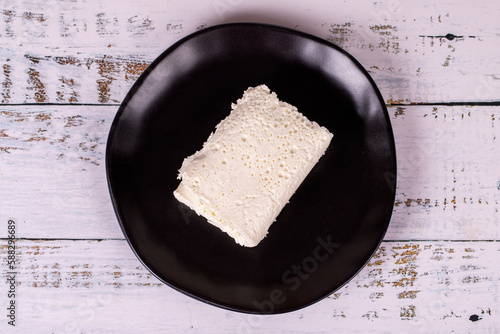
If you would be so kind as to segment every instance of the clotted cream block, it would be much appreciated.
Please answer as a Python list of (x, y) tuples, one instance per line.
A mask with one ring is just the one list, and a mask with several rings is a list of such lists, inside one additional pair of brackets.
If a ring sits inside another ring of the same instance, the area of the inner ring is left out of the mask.
[(246, 89), (242, 98), (232, 105), (232, 113), (218, 124), (201, 149), (184, 160), (178, 174), (180, 184), (173, 194), (176, 198), (235, 239), (238, 244), (249, 247), (254, 247), (265, 237), (271, 225), (305, 178), (327, 149), (333, 136), (327, 129), (309, 120), (290, 104), (280, 101), (275, 93), (270, 91), (266, 85)]

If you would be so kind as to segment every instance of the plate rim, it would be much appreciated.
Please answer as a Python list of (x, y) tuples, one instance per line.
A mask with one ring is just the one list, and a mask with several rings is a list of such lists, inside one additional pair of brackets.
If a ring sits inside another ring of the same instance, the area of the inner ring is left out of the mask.
[[(253, 22), (232, 22), (213, 25), (188, 34), (170, 45), (155, 58), (140, 75), (125, 95), (114, 117), (108, 133), (105, 154), (105, 167), (108, 190), (115, 215), (125, 239), (136, 257), (147, 270), (162, 283), (179, 292), (201, 302), (224, 309), (237, 312), (251, 314), (282, 314), (305, 308), (319, 302), (346, 285), (364, 269), (377, 251), (384, 240), (393, 215), (397, 181), (397, 156), (394, 132), (388, 110), (380, 90), (371, 76), (358, 60), (339, 46), (320, 37), (295, 29), (274, 24)], [(384, 224), (382, 234), (376, 245), (365, 261), (351, 277), (338, 286), (331, 289), (329, 293), (318, 298), (314, 298), (309, 302), (287, 308), (278, 309), (268, 313), (256, 309), (246, 309), (219, 302), (207, 297), (200, 296), (187, 289), (181, 288), (159, 276), (146, 262), (139, 254), (128, 233), (121, 213), (111, 180), (111, 149), (113, 142), (113, 135), (122, 115), (126, 109), (128, 103), (154, 68), (179, 46), (198, 36), (216, 30), (235, 27), (251, 27), (263, 29), (270, 29), (297, 36), (322, 44), (344, 55), (352, 62), (368, 81), (373, 91), (377, 95), (387, 128), (387, 138), (390, 148), (390, 156), (393, 161), (391, 168), (394, 171), (392, 188), (392, 208)]]

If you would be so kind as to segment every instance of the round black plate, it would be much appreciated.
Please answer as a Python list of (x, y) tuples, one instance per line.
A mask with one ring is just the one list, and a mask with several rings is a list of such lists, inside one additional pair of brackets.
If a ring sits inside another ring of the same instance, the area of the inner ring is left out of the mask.
[[(324, 40), (299, 32), (275, 26), (245, 23), (215, 26), (195, 33), (174, 44), (152, 63), (132, 88), (119, 109), (110, 131), (106, 154), (106, 167), (109, 187), (114, 208), (124, 234), (140, 261), (162, 282), (197, 299), (228, 309), (252, 313), (280, 313), (298, 309), (322, 299), (346, 283), (365, 265), (379, 245), (388, 226), (394, 203), (396, 168), (395, 145), (387, 111), (378, 89), (362, 66), (345, 52)], [(240, 247), (228, 236), (176, 200), (171, 192), (178, 186), (177, 173), (184, 158), (199, 150), (218, 122), (229, 114), (231, 103), (236, 101), (248, 87), (265, 84), (283, 100), (296, 106), (304, 115), (329, 129), (335, 135), (331, 145), (270, 228), (268, 236), (255, 248)]]

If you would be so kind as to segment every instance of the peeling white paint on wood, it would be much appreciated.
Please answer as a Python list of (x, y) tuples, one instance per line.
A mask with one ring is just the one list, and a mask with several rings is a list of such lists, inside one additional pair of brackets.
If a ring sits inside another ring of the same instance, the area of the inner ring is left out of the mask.
[(228, 22), (249, 21), (277, 24), (304, 31), (335, 43), (354, 55), (373, 76), (388, 103), (432, 102), (495, 101), (500, 95), (500, 67), (497, 61), (500, 55), (500, 26), (496, 23), (500, 10), (500, 4), (472, 5), (465, 1), (456, 1), (451, 4), (438, 6), (428, 1), (415, 4), (397, 1), (368, 3), (361, 1), (342, 3), (305, 2), (295, 1), (286, 6), (271, 1), (185, 1), (181, 2), (152, 0), (145, 4), (129, 0), (124, 0), (119, 7), (111, 1), (63, 1), (49, 0), (42, 7), (39, 1), (4, 1), (0, 24), (1, 37), (0, 42), (0, 80), (3, 84), (2, 102), (7, 103), (42, 102), (120, 103), (137, 76), (165, 49), (183, 37), (202, 28)]
[[(17, 237), (80, 238), (89, 238), (123, 237), (111, 206), (107, 185), (104, 162), (105, 146), (111, 122), (116, 112), (116, 107), (60, 107), (21, 106), (0, 109), (1, 127), (0, 162), (2, 217), (13, 217), (19, 220)], [(5, 236), (7, 232), (4, 228), (0, 236)], [(72, 226), (68, 230), (60, 226)]]
[[(0, 320), (0, 332), (121, 333), (125, 332), (234, 333), (420, 332), (425, 333), (474, 332), (499, 333), (500, 178), (499, 106), (480, 103), (500, 101), (500, 24), (500, 3), (457, 1), (436, 2), (376, 1), (289, 1), (285, 7), (282, 2), (265, 0), (166, 1), (162, 0), (135, 1), (71, 0), (0, 0), (0, 207), (0, 238), (6, 238), (6, 220), (15, 218), (18, 238), (47, 238), (52, 240), (19, 240), (18, 326), (13, 330)], [(104, 168), (104, 153), (108, 130), (118, 106), (136, 79), (163, 50), (190, 33), (218, 24), (243, 21), (269, 23), (298, 29), (337, 44), (358, 59), (376, 81), (389, 108), (398, 153), (398, 180), (393, 217), (385, 239), (374, 258), (350, 283), (321, 302), (297, 312), (269, 317), (260, 317), (230, 312), (193, 300), (159, 283), (138, 261), (123, 238), (110, 203)], [(0, 239), (0, 273), (5, 274), (6, 239)], [(6, 280), (0, 280), (0, 295), (7, 293)], [(0, 297), (0, 309), (5, 309), (7, 300)], [(460, 106), (454, 102), (470, 102), (473, 106)]]
[[(387, 240), (429, 239), (434, 240), (491, 240), (500, 238), (499, 220), (500, 198), (500, 166), (497, 161), (500, 154), (500, 123), (497, 106), (391, 106), (389, 110), (396, 139), (398, 163), (398, 180), (393, 218), (386, 236)], [(4, 217), (14, 217), (23, 222), (19, 230), (19, 237), (53, 238), (122, 238), (109, 198), (104, 165), (104, 156), (107, 134), (118, 107), (112, 106), (13, 106), (0, 108), (0, 171), (2, 179), (0, 194), (4, 205), (1, 209)], [(60, 229), (71, 221), (71, 229)], [(6, 230), (0, 230), (0, 236), (6, 236)]]
[(485, 239), (496, 240), (500, 238), (500, 166), (499, 162), (500, 152), (500, 122), (498, 116), (498, 107), (476, 106), (472, 107), (458, 106), (451, 107), (437, 106), (421, 106), (399, 107), (389, 107), (396, 141), (398, 164), (398, 183), (395, 206), (392, 222), (386, 238), (395, 240), (416, 239), (445, 239), (466, 240)]
[[(499, 242), (384, 242), (367, 266), (348, 284), (317, 304), (301, 310), (281, 315), (260, 317), (223, 310), (192, 299), (160, 283), (137, 260), (124, 240), (84, 241), (40, 241), (20, 240), (18, 244), (18, 290), (19, 320), (15, 330), (23, 332), (143, 332), (146, 327), (148, 332), (205, 333), (237, 332), (240, 326), (248, 332), (312, 333), (331, 332), (391, 332), (396, 328), (414, 333), (448, 332), (452, 330), (494, 333), (498, 325), (500, 287), (500, 262), (495, 260), (500, 256)], [(476, 322), (469, 321), (470, 315), (477, 315), (482, 319)], [(5, 260), (6, 251), (3, 247), (0, 252), (2, 264)], [(5, 282), (1, 280), (0, 290), (5, 291)], [(0, 322), (0, 328), (6, 328), (4, 322)], [(215, 328), (215, 319), (219, 319)]]

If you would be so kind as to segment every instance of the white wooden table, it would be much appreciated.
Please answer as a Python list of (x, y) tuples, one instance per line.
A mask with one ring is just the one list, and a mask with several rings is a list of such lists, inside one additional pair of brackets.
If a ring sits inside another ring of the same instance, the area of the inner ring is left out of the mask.
[[(349, 332), (500, 333), (500, 2), (478, 1), (319, 1), (225, 0), (206, 1), (128, 0), (0, 0), (0, 261), (0, 333), (336, 333)], [(206, 26), (239, 21), (269, 23), (295, 28), (333, 42), (355, 56), (374, 78), (387, 104), (396, 138), (399, 177), (393, 217), (387, 235), (373, 259), (351, 282), (321, 302), (295, 312), (272, 316), (249, 315), (228, 311), (196, 301), (160, 283), (141, 265), (124, 239), (111, 206), (105, 177), (104, 154), (109, 126), (125, 94), (148, 64), (175, 41)], [(15, 265), (9, 269), (9, 232), (15, 232)], [(15, 301), (15, 326), (9, 325), (10, 304)], [(9, 279), (11, 270), (17, 273), (12, 290)]]

